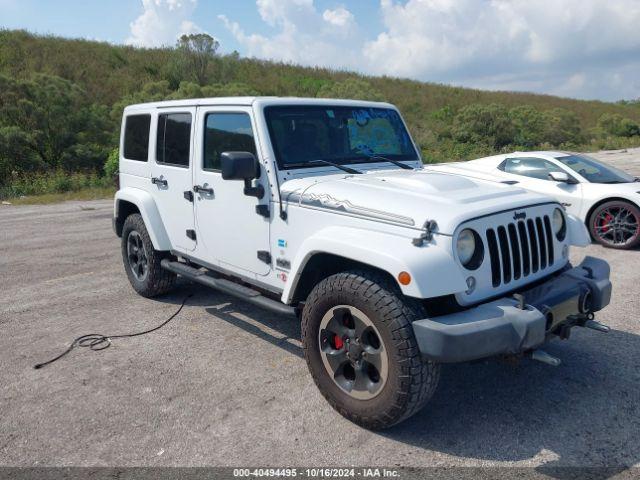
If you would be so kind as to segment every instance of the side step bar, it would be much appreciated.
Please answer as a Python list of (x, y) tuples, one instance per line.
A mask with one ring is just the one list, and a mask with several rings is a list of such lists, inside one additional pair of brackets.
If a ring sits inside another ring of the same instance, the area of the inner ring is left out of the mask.
[(176, 261), (172, 261), (164, 258), (161, 262), (161, 267), (186, 278), (192, 281), (220, 291), (229, 295), (239, 298), (252, 304), (272, 311), (278, 314), (296, 316), (296, 312), (295, 308), (264, 296), (259, 292), (250, 288), (225, 279), (211, 277), (204, 271)]

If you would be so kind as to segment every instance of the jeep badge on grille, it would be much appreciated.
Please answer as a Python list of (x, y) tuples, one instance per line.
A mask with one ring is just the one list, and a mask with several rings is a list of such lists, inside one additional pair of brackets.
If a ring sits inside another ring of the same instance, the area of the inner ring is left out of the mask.
[(514, 212), (513, 218), (515, 221), (519, 220), (527, 218), (526, 217), (526, 212)]

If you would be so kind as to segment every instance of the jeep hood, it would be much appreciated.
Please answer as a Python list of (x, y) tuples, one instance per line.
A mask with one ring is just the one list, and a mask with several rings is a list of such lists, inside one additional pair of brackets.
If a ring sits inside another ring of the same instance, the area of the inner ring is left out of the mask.
[(334, 174), (291, 179), (281, 185), (282, 197), (287, 203), (309, 208), (319, 208), (384, 222), (397, 224), (412, 228), (422, 229), (427, 220), (435, 220), (438, 225), (437, 233), (452, 235), (458, 225), (467, 220), (497, 212), (553, 201), (550, 197), (532, 193), (520, 188), (496, 182), (470, 178), (462, 175), (436, 172), (422, 169), (417, 171), (395, 170), (379, 170), (357, 175)]

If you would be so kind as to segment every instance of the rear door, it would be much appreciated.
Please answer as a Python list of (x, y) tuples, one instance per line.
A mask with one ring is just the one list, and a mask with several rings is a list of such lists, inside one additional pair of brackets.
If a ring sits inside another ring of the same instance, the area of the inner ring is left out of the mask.
[(153, 160), (151, 164), (151, 178), (153, 195), (165, 228), (170, 239), (174, 250), (188, 252), (196, 248), (192, 186), (193, 140), (195, 128), (195, 107), (190, 108), (175, 108), (159, 109), (155, 118), (157, 127), (155, 139), (151, 139), (154, 146)]

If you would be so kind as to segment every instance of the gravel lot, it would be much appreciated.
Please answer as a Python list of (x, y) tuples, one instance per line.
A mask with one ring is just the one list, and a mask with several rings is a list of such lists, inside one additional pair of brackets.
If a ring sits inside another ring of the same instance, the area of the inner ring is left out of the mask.
[(622, 169), (633, 175), (640, 176), (640, 148), (629, 148), (629, 149), (609, 151), (603, 151), (595, 153), (590, 153), (589, 155), (604, 162), (605, 162)]
[[(42, 206), (0, 206), (0, 386), (0, 465), (170, 466), (476, 466), (503, 465), (536, 466), (541, 473), (558, 466), (616, 466), (620, 470), (640, 463), (640, 328), (637, 315), (640, 305), (640, 251), (618, 252), (594, 246), (573, 252), (574, 262), (586, 255), (600, 256), (611, 262), (614, 287), (613, 302), (598, 318), (613, 328), (609, 335), (575, 328), (570, 341), (551, 344), (547, 351), (563, 359), (557, 369), (528, 360), (516, 366), (494, 361), (444, 367), (440, 387), (431, 404), (413, 419), (383, 433), (371, 433), (344, 420), (325, 403), (308, 374), (299, 343), (299, 325), (220, 294), (183, 283), (174, 295), (160, 300), (145, 300), (132, 292), (122, 268), (118, 240), (110, 229), (111, 201), (94, 201)], [(100, 353), (81, 350), (40, 371), (31, 367), (61, 352), (73, 338), (84, 333), (118, 334), (149, 328), (166, 319), (191, 290), (197, 293), (179, 317), (165, 328), (148, 336), (114, 341), (114, 346)]]

